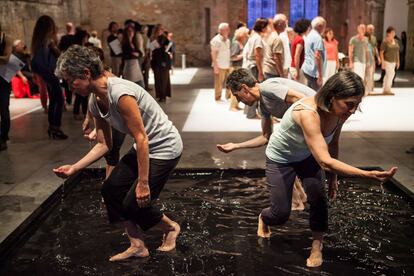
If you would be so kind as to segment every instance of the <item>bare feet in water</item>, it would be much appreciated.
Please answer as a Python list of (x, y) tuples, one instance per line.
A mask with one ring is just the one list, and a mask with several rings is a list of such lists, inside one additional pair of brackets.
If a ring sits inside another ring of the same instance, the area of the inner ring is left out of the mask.
[(266, 238), (270, 238), (271, 233), (270, 228), (270, 227), (263, 222), (261, 215), (259, 215), (258, 221), (258, 225), (257, 234), (259, 237)]
[(321, 266), (323, 262), (322, 253), (322, 244), (318, 243), (317, 244), (313, 244), (312, 247), (310, 255), (306, 262), (307, 267), (317, 267)]
[(128, 249), (121, 253), (115, 255), (110, 258), (109, 261), (113, 262), (114, 261), (121, 261), (127, 259), (131, 257), (137, 257), (142, 258), (147, 257), (149, 256), (149, 252), (147, 248), (144, 246), (137, 247), (132, 245), (128, 248)]
[(171, 227), (165, 232), (164, 233), (163, 237), (163, 241), (162, 245), (156, 250), (163, 251), (169, 251), (173, 250), (176, 246), (176, 240), (180, 232), (180, 227), (178, 223), (172, 222)]

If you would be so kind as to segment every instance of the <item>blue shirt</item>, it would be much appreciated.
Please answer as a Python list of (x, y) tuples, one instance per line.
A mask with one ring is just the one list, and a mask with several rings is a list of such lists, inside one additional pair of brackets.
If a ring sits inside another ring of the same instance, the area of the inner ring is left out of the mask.
[(312, 29), (308, 36), (305, 39), (305, 53), (304, 62), (301, 68), (303, 72), (312, 77), (317, 78), (318, 74), (317, 66), (315, 62), (315, 52), (320, 50), (322, 61), (322, 76), (324, 72), (326, 64), (326, 53), (322, 37), (316, 30)]

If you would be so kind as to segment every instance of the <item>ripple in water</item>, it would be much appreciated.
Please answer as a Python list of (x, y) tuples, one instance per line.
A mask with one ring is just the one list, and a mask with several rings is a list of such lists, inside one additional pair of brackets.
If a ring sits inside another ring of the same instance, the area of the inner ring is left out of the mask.
[(330, 204), (330, 230), (326, 237), (324, 251), (324, 265), (319, 269), (306, 269), (305, 262), (311, 245), (311, 234), (308, 228), (308, 211), (292, 212), (290, 219), (284, 226), (272, 228), (272, 237), (268, 240), (258, 239), (256, 235), (257, 218), (261, 210), (269, 205), (266, 182), (262, 173), (247, 173), (243, 175), (219, 172), (215, 173), (175, 175), (164, 189), (159, 205), (171, 217), (181, 224), (182, 232), (178, 239), (176, 251), (161, 254), (155, 250), (161, 244), (161, 233), (153, 229), (146, 234), (146, 244), (150, 249), (151, 257), (144, 259), (134, 259), (119, 263), (108, 263), (108, 257), (128, 248), (128, 242), (121, 229), (106, 223), (106, 212), (99, 193), (101, 180), (87, 173), (83, 180), (50, 216), (22, 248), (0, 270), (0, 275), (21, 275), (26, 273), (40, 275), (311, 275), (315, 274), (328, 275), (413, 275), (414, 271), (414, 242), (412, 238), (414, 227), (414, 215), (412, 203), (402, 196), (380, 187), (377, 183), (362, 181), (358, 179), (345, 179), (341, 185), (338, 199)]

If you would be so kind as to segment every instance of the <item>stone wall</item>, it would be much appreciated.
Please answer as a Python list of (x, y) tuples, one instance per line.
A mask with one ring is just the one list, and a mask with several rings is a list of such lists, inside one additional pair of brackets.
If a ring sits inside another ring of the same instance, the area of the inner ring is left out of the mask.
[(80, 24), (82, 16), (81, 0), (68, 1), (60, 0), (30, 0), (24, 1), (16, 0), (12, 1), (6, 0), (0, 0), (0, 21), (4, 30), (14, 39), (22, 39), (30, 48), (30, 43), (34, 26), (38, 17), (45, 14), (50, 16), (55, 19), (55, 20), (60, 32), (64, 32), (65, 28), (65, 23), (70, 20), (76, 24)]

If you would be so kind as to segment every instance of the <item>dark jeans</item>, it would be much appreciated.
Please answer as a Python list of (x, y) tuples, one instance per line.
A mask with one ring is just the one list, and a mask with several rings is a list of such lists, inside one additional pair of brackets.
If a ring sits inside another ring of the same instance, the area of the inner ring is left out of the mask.
[(284, 164), (277, 163), (267, 158), (266, 163), (266, 174), (270, 195), (271, 206), (263, 210), (261, 214), (264, 223), (268, 225), (280, 225), (285, 223), (288, 219), (290, 215), (291, 209), (292, 193), (295, 177), (298, 176), (302, 182), (307, 195), (308, 202), (310, 205), (310, 230), (318, 232), (326, 232), (328, 228), (328, 205), (324, 186), (322, 170), (314, 158), (311, 156), (306, 159), (299, 162)]
[(317, 82), (317, 78), (311, 76), (307, 74), (302, 71), (304, 75), (307, 80), (307, 86), (311, 88), (317, 92), (318, 92), (318, 91), (321, 87)]
[(160, 222), (163, 214), (158, 207), (154, 206), (154, 202), (159, 196), (171, 173), (178, 163), (181, 157), (171, 160), (150, 159), (149, 178), (149, 184), (151, 196), (151, 204), (149, 207), (141, 208), (137, 205), (135, 191), (137, 183), (138, 173), (136, 150), (132, 148), (119, 162), (103, 185), (101, 191), (107, 210), (110, 223), (113, 223), (124, 220), (131, 220), (143, 230), (147, 230), (154, 226)]
[(73, 114), (75, 115), (79, 115), (80, 113), (80, 109), (82, 109), (82, 114), (85, 115), (86, 115), (88, 106), (88, 97), (77, 94), (76, 93), (75, 100), (73, 110)]
[(48, 119), (49, 125), (55, 127), (60, 128), (62, 119), (62, 115), (64, 103), (64, 99), (60, 84), (59, 79), (55, 77), (50, 76), (47, 78), (43, 77), (46, 83), (48, 92), (49, 100)]
[(11, 84), (6, 81), (1, 77), (0, 78), (0, 121), (1, 119), (0, 128), (0, 142), (2, 141), (6, 141), (9, 139), (8, 135), (10, 128), (10, 112), (9, 107), (10, 103), (11, 85)]
[(107, 165), (114, 166), (118, 164), (120, 156), (120, 150), (125, 139), (126, 134), (123, 133), (119, 131), (112, 127), (111, 126), (112, 134), (112, 148), (104, 157), (106, 161)]

